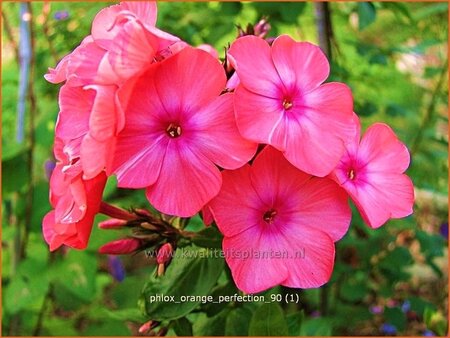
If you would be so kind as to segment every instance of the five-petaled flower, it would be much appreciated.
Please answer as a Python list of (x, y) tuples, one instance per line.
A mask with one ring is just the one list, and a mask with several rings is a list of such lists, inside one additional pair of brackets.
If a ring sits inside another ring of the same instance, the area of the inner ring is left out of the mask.
[(241, 83), (236, 87), (235, 109), (238, 128), (244, 137), (259, 143), (269, 144), (282, 151), (285, 157), (296, 167), (310, 174), (323, 177), (330, 173), (337, 164), (344, 151), (344, 144), (356, 133), (352, 123), (353, 101), (350, 89), (345, 84), (334, 82), (323, 84), (329, 74), (329, 65), (325, 56), (318, 46), (305, 42), (296, 42), (286, 34), (275, 39), (271, 47), (265, 40), (254, 36), (245, 36), (238, 39), (233, 43), (228, 53), (228, 58), (235, 68)]
[[(345, 191), (329, 178), (314, 177), (299, 170), (290, 164), (280, 152), (267, 145), (264, 150), (258, 155), (251, 166), (247, 165), (237, 170), (223, 172), (223, 185), (219, 194), (209, 205), (218, 226), (224, 236), (223, 245), (226, 260), (231, 269), (233, 278), (240, 289), (248, 293), (256, 293), (280, 284), (290, 287), (309, 288), (321, 286), (329, 280), (333, 268), (335, 251), (334, 242), (340, 239), (347, 231), (350, 222), (351, 214)], [(264, 252), (279, 252), (279, 259), (271, 257), (262, 258)], [(305, 252), (300, 257), (297, 252)]]
[(120, 90), (118, 96), (126, 117), (124, 129), (118, 134), (117, 145), (113, 168), (117, 176), (119, 187), (136, 188), (147, 188), (146, 193), (148, 199), (155, 208), (163, 213), (186, 217), (194, 215), (220, 191), (222, 179), (218, 166), (227, 169), (239, 168), (252, 158), (256, 151), (256, 144), (246, 140), (239, 134), (234, 117), (232, 92), (220, 95), (225, 87), (226, 79), (224, 70), (214, 57), (204, 51), (190, 47), (186, 47), (180, 52), (152, 66), (143, 74), (128, 81)]
[(376, 123), (369, 127), (360, 142), (360, 125), (359, 120), (355, 114), (354, 122), (357, 127), (357, 133), (354, 138), (346, 147), (346, 152), (331, 176), (347, 191), (356, 205), (364, 221), (372, 228), (377, 228), (381, 226), (390, 218), (403, 218), (413, 213), (414, 193), (412, 180), (404, 173), (410, 162), (410, 156), (407, 148), (397, 137), (390, 127), (382, 123)]

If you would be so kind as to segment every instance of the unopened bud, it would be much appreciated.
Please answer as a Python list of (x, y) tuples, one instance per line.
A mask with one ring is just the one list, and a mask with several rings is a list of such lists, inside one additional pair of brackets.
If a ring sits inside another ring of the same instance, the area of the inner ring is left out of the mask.
[(151, 212), (145, 209), (134, 209), (135, 213), (139, 215), (140, 216), (144, 216), (151, 217), (153, 216)]
[(157, 272), (157, 276), (161, 276), (164, 275), (165, 270), (165, 266), (170, 260), (172, 256), (173, 251), (173, 247), (170, 243), (166, 243), (162, 245), (158, 251), (157, 255), (156, 260), (158, 264)]
[(149, 321), (140, 326), (139, 330), (137, 331), (142, 334), (143, 334), (149, 331), (151, 327), (152, 323), (152, 320)]
[(142, 325), (140, 327), (138, 330), (139, 333), (144, 334), (151, 330), (152, 329), (156, 327), (161, 323), (157, 321), (150, 320)]
[(254, 35), (258, 36), (259, 37), (264, 38), (267, 34), (271, 28), (271, 26), (265, 18), (262, 18), (254, 27)]
[(115, 229), (123, 227), (127, 224), (127, 221), (125, 220), (112, 218), (105, 221), (100, 222), (97, 226), (101, 229)]
[(170, 260), (172, 256), (173, 248), (171, 244), (170, 243), (166, 243), (162, 245), (158, 251), (156, 260), (158, 264), (164, 264), (170, 261)]
[(104, 254), (116, 255), (127, 254), (135, 252), (136, 250), (140, 248), (141, 244), (142, 243), (138, 240), (133, 238), (125, 238), (127, 239), (122, 239), (114, 241), (107, 243), (101, 247), (99, 249), (99, 253)]

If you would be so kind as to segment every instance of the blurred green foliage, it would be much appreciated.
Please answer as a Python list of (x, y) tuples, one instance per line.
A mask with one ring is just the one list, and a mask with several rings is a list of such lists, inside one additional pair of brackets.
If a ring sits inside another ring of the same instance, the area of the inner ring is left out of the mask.
[[(50, 254), (41, 236), (41, 219), (50, 208), (48, 201), (48, 182), (44, 168), (45, 161), (52, 159), (53, 130), (58, 109), (57, 101), (58, 87), (45, 82), (43, 74), (67, 53), (74, 49), (89, 32), (93, 17), (106, 3), (52, 2), (48, 4), (36, 2), (31, 3), (34, 50), (33, 90), (37, 105), (32, 129), (28, 104), (26, 127), (30, 137), (22, 144), (15, 143), (15, 131), (18, 79), (18, 63), (14, 53), (14, 42), (18, 42), (19, 4), (3, 2), (3, 28), (7, 25), (12, 35), (3, 29), (2, 44), (2, 300), (2, 330), (5, 335), (80, 335), (115, 336), (137, 334), (137, 327), (149, 319), (161, 319), (169, 334), (186, 335), (382, 335), (384, 323), (391, 324), (401, 335), (422, 335), (426, 329), (443, 336), (447, 333), (448, 292), (447, 239), (441, 235), (439, 227), (448, 220), (448, 164), (447, 3), (342, 2), (330, 4), (333, 26), (331, 80), (346, 82), (353, 89), (356, 111), (362, 118), (363, 129), (375, 121), (388, 123), (411, 150), (412, 160), (408, 172), (415, 184), (417, 201), (414, 215), (405, 219), (392, 221), (377, 231), (368, 229), (355, 211), (350, 232), (337, 244), (336, 263), (331, 281), (321, 289), (299, 290), (277, 287), (264, 293), (268, 297), (272, 295), (299, 295), (300, 302), (197, 304), (191, 306), (153, 307), (140, 294), (145, 285), (144, 294), (163, 292), (167, 294), (232, 295), (238, 292), (232, 281), (228, 268), (220, 262), (208, 271), (200, 261), (187, 266), (174, 260), (166, 273), (176, 279), (184, 277), (180, 290), (169, 280), (155, 281), (155, 262), (142, 254), (122, 258), (127, 277), (120, 283), (110, 274), (107, 257), (97, 255), (97, 249), (106, 242), (120, 237), (123, 233), (102, 231), (95, 227), (87, 251), (63, 250)], [(296, 39), (317, 42), (313, 3), (161, 2), (159, 6), (158, 26), (194, 45), (210, 43), (224, 56), (224, 49), (236, 36), (235, 26), (255, 23), (263, 16), (268, 16), (272, 27), (270, 35), (289, 34)], [(117, 190), (111, 178), (103, 198), (122, 207), (148, 207), (143, 191)], [(190, 250), (220, 247), (220, 234), (212, 228), (205, 231)], [(196, 217), (188, 225), (193, 232), (202, 229), (200, 218)], [(146, 315), (138, 310), (138, 301)]]

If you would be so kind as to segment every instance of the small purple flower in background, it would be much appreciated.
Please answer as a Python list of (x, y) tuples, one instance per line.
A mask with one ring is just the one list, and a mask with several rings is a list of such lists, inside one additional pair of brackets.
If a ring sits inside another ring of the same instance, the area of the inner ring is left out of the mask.
[(54, 14), (55, 21), (56, 20), (64, 20), (68, 18), (69, 16), (69, 15), (68, 11), (64, 10), (59, 10), (61, 11), (56, 11)]
[(321, 316), (321, 312), (317, 310), (316, 310), (312, 312), (311, 315), (312, 318), (319, 318)]
[(110, 273), (114, 278), (116, 280), (119, 282), (123, 281), (125, 277), (125, 270), (120, 258), (117, 256), (108, 255), (108, 269)]
[(46, 160), (44, 164), (45, 175), (48, 181), (49, 181), (53, 171), (56, 165), (56, 162), (53, 160)]
[(391, 324), (387, 323), (385, 323), (381, 325), (380, 330), (383, 334), (389, 335), (393, 335), (396, 334), (397, 330), (395, 326)]
[(373, 314), (379, 314), (383, 313), (384, 308), (383, 307), (383, 306), (376, 305), (369, 307), (369, 311)]
[(424, 331), (422, 335), (423, 336), (427, 336), (432, 337), (437, 335), (432, 331), (427, 329), (427, 330)]
[(445, 222), (441, 224), (440, 229), (440, 233), (444, 238), (448, 240), (448, 222)]
[(408, 300), (404, 301), (404, 302), (401, 307), (401, 310), (405, 313), (409, 312), (411, 309), (411, 305), (409, 300)]

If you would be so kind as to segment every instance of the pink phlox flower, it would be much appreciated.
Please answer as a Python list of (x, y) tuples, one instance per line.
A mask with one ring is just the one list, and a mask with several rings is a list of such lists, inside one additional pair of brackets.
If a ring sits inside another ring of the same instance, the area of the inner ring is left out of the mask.
[(270, 146), (266, 146), (256, 157), (252, 165), (246, 165), (236, 170), (223, 172), (223, 185), (218, 195), (209, 204), (215, 220), (224, 237), (223, 249), (234, 280), (239, 289), (247, 293), (256, 293), (280, 284), (288, 287), (303, 288), (319, 287), (329, 280), (333, 269), (335, 251), (334, 242), (340, 239), (348, 230), (351, 214), (345, 191), (329, 178), (314, 177), (297, 169), (286, 160), (282, 153)]
[(354, 127), (352, 123), (353, 101), (350, 89), (343, 83), (334, 82), (323, 84), (329, 74), (329, 65), (325, 56), (318, 46), (305, 42), (297, 42), (285, 34), (275, 39), (271, 47), (264, 39), (254, 36), (245, 36), (237, 39), (228, 51), (228, 58), (235, 69), (240, 81), (235, 91), (235, 107), (237, 124), (240, 132), (245, 138), (257, 142), (271, 145), (283, 152), (288, 161), (298, 168), (310, 174), (323, 177), (331, 172), (338, 162), (344, 151), (344, 143), (354, 135)]
[(181, 51), (149, 68), (146, 73), (132, 79), (123, 85), (118, 94), (118, 99), (126, 117), (125, 126), (118, 136), (116, 152), (114, 158), (114, 169), (120, 187), (137, 188), (147, 187), (146, 194), (149, 201), (155, 208), (164, 213), (186, 217), (194, 215), (211, 199), (218, 193), (221, 185), (221, 174), (216, 165), (223, 168), (232, 169), (238, 168), (252, 158), (256, 150), (256, 144), (242, 138), (236, 126), (233, 107), (233, 94), (220, 95), (225, 87), (226, 77), (223, 68), (213, 56), (201, 50), (186, 46)]
[(414, 201), (414, 188), (411, 179), (404, 173), (410, 164), (410, 156), (407, 148), (397, 137), (392, 129), (384, 123), (376, 123), (369, 127), (360, 141), (360, 121), (355, 114), (354, 122), (357, 127), (357, 133), (350, 143), (346, 145), (346, 151), (331, 176), (347, 191), (356, 205), (364, 220), (371, 228), (377, 228), (381, 226), (390, 218), (401, 218), (412, 214)]

